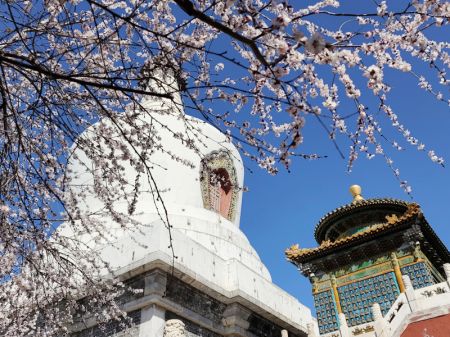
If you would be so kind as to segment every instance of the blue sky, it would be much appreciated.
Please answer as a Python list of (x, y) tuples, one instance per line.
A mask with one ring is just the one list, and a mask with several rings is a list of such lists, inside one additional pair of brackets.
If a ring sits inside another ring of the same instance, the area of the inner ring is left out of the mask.
[[(375, 198), (390, 197), (419, 203), (428, 221), (444, 243), (450, 248), (450, 215), (446, 212), (450, 204), (450, 112), (446, 103), (437, 101), (432, 95), (419, 88), (412, 74), (386, 69), (385, 82), (391, 86), (388, 103), (399, 117), (400, 122), (411, 131), (413, 135), (426, 145), (426, 151), (419, 152), (415, 147), (410, 147), (383, 116), (377, 113), (378, 102), (366, 86), (367, 80), (357, 73), (354, 80), (362, 92), (362, 101), (382, 125), (384, 134), (392, 141), (398, 141), (404, 150), (398, 151), (384, 143), (386, 154), (394, 160), (394, 166), (400, 170), (402, 180), (407, 180), (413, 189), (411, 197), (405, 193), (381, 156), (368, 160), (362, 155), (357, 160), (351, 173), (347, 173), (347, 159), (342, 159), (324, 131), (314, 118), (308, 117), (304, 133), (304, 144), (298, 148), (299, 152), (326, 155), (326, 159), (311, 161), (297, 159), (293, 161), (290, 174), (281, 167), (279, 175), (271, 176), (244, 157), (247, 168), (244, 184), (250, 189), (244, 195), (241, 222), (241, 227), (271, 273), (275, 283), (298, 298), (301, 302), (313, 308), (310, 282), (300, 274), (293, 265), (285, 260), (284, 249), (297, 242), (301, 247), (317, 247), (313, 234), (314, 227), (322, 216), (337, 207), (349, 203), (352, 199), (348, 189), (351, 184), (361, 184), (364, 198)], [(435, 89), (443, 92), (448, 99), (448, 89), (437, 84), (437, 75), (423, 62), (413, 62), (413, 69), (431, 81)], [(339, 12), (364, 13), (367, 9), (368, 2), (344, 1)], [(439, 41), (446, 40), (449, 26), (427, 32), (430, 37)], [(426, 152), (431, 149), (446, 160), (447, 167), (442, 167), (430, 161)], [(328, 17), (319, 17), (317, 22), (331, 28), (339, 26), (342, 21)], [(342, 99), (341, 115), (354, 112), (354, 105)], [(337, 141), (344, 155), (349, 153), (349, 141), (338, 137)], [(405, 1), (389, 2), (403, 9)], [(366, 66), (376, 62), (369, 57), (365, 57)], [(344, 28), (350, 30), (355, 27), (349, 22)], [(239, 118), (249, 117), (243, 109)], [(226, 64), (225, 70), (233, 72), (233, 68)], [(354, 131), (354, 124), (349, 123), (349, 127)], [(241, 74), (236, 73), (234, 77), (239, 78)], [(214, 109), (222, 109), (217, 104)], [(321, 70), (321, 75), (326, 76)]]
[[(297, 242), (302, 247), (313, 247), (318, 246), (313, 237), (314, 227), (321, 217), (338, 206), (349, 203), (352, 199), (348, 189), (351, 184), (361, 184), (364, 198), (390, 197), (406, 200), (412, 200), (399, 186), (398, 182), (381, 157), (376, 157), (370, 160), (360, 157), (351, 173), (347, 173), (346, 168), (347, 162), (341, 158), (316, 122), (309, 119), (305, 129), (304, 149), (314, 149), (329, 158), (314, 161), (298, 160), (294, 161), (291, 174), (282, 169), (277, 176), (271, 176), (248, 161), (248, 166), (254, 173), (246, 172), (245, 182), (250, 191), (244, 194), (241, 228), (246, 234), (271, 273), (275, 283), (292, 294), (309, 307), (313, 306), (310, 283), (284, 258), (284, 249)], [(402, 178), (408, 181), (413, 187), (412, 201), (419, 203), (428, 221), (444, 243), (450, 247), (450, 216), (449, 212), (450, 200), (450, 111), (446, 104), (438, 101), (418, 87), (416, 83), (410, 75), (396, 72), (388, 75), (387, 81), (392, 87), (390, 103), (401, 120), (413, 133), (416, 137), (445, 158), (448, 167), (444, 168), (430, 161), (426, 153), (407, 146), (400, 152), (388, 147), (386, 149), (395, 161), (395, 165), (400, 169)], [(340, 140), (343, 151), (349, 153), (345, 140)], [(401, 136), (397, 136), (386, 127), (386, 131), (402, 143)]]

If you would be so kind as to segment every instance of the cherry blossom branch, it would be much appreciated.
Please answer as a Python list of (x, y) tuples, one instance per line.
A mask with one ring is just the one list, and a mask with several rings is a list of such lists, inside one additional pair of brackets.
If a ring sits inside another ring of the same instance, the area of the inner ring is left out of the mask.
[[(78, 78), (78, 76), (82, 77), (87, 76), (82, 74), (80, 75), (68, 75), (52, 71), (49, 70), (38, 64), (19, 62), (13, 58), (18, 58), (22, 59), (24, 58), (10, 53), (5, 53), (0, 51), (0, 63), (3, 62), (17, 67), (35, 71), (42, 74), (47, 76), (53, 79), (58, 79), (76, 83), (84, 86), (88, 86), (98, 88), (110, 89), (112, 90), (146, 95), (163, 98), (172, 98), (172, 93), (160, 93), (146, 90), (127, 87), (119, 86), (102, 82), (103, 83), (95, 82)], [(101, 80), (107, 80), (106, 78)]]
[(196, 9), (191, 1), (187, 0), (174, 0), (180, 7), (185, 13), (198, 19), (213, 27), (231, 37), (237, 40), (250, 47), (254, 54), (257, 59), (264, 65), (268, 68), (271, 68), (267, 61), (261, 53), (258, 48), (254, 41), (239, 34), (234, 31), (228, 27), (214, 20), (203, 12)]

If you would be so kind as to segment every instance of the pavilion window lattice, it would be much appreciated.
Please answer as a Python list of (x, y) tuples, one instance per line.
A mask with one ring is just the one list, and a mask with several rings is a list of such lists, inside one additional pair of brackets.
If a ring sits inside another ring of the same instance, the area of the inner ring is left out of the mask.
[(401, 268), (401, 273), (404, 275), (408, 275), (410, 279), (414, 289), (417, 289), (433, 285), (434, 284), (432, 275), (424, 262), (420, 262), (414, 264), (405, 266)]
[(346, 315), (347, 322), (349, 326), (354, 326), (368, 322), (373, 321), (373, 317), (371, 309), (374, 303), (378, 303), (384, 316), (400, 294), (398, 285), (393, 272), (389, 272), (383, 274), (371, 277), (345, 285), (339, 287), (338, 292), (343, 313)]
[(331, 290), (327, 290), (319, 293), (314, 294), (314, 301), (319, 328), (320, 335), (322, 334), (338, 330), (339, 329), (338, 320), (337, 309), (335, 304), (335, 300)]

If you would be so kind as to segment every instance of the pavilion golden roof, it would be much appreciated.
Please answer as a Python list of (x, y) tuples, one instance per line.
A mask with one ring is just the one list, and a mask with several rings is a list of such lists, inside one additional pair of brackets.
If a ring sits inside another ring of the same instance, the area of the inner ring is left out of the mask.
[[(402, 202), (403, 205), (407, 205), (406, 210), (402, 215), (398, 216), (394, 214), (386, 216), (386, 222), (374, 225), (371, 226), (359, 232), (353, 234), (349, 236), (343, 237), (334, 241), (326, 240), (322, 241), (318, 247), (312, 248), (300, 248), (298, 244), (293, 245), (284, 252), (288, 260), (294, 263), (301, 263), (304, 259), (312, 257), (320, 253), (323, 253), (340, 247), (367, 237), (377, 233), (379, 233), (393, 227), (398, 226), (418, 216), (422, 216), (422, 213), (418, 204), (412, 203), (406, 203)], [(387, 199), (371, 199), (361, 202), (361, 204), (366, 205), (372, 202), (376, 202), (385, 201), (392, 202), (395, 200)], [(353, 205), (349, 205), (344, 207), (347, 211)], [(357, 207), (354, 203), (353, 207)]]
[(327, 229), (337, 218), (348, 215), (352, 213), (361, 209), (366, 209), (384, 207), (393, 207), (399, 210), (405, 211), (411, 204), (402, 200), (395, 199), (389, 198), (374, 198), (372, 199), (360, 199), (355, 200), (351, 203), (341, 206), (329, 212), (321, 218), (315, 227), (314, 234), (317, 242), (321, 243), (323, 240), (324, 233)]

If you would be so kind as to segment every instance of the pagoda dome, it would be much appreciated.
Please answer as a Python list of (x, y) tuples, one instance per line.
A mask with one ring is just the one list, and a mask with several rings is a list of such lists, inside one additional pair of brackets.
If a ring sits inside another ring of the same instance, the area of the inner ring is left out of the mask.
[[(153, 125), (157, 143), (149, 152), (147, 164), (151, 169), (151, 181), (144, 173), (138, 178), (138, 172), (128, 161), (120, 161), (129, 193), (132, 193), (137, 178), (141, 192), (136, 203), (133, 219), (142, 224), (130, 234), (130, 230), (125, 230), (109, 215), (105, 213), (105, 202), (93, 192), (95, 164), (84, 153), (74, 148), (75, 160), (69, 162), (67, 171), (73, 188), (80, 186), (88, 186), (85, 200), (78, 207), (91, 214), (102, 213), (100, 221), (104, 223), (106, 235), (113, 240), (126, 257), (112, 253), (111, 240), (103, 242), (104, 250), (103, 259), (111, 264), (112, 269), (118, 269), (131, 264), (153, 252), (158, 251), (170, 255), (170, 244), (154, 237), (160, 234), (166, 240), (167, 233), (166, 213), (170, 227), (181, 239), (173, 242), (174, 251), (180, 261), (187, 261), (194, 252), (194, 248), (188, 245), (184, 237), (206, 248), (223, 261), (238, 260), (250, 269), (260, 273), (267, 280), (271, 279), (269, 272), (244, 234), (239, 228), (242, 198), (244, 171), (243, 162), (237, 149), (221, 131), (202, 120), (184, 114), (180, 97), (177, 93), (172, 100), (167, 99), (145, 98), (142, 104), (152, 113), (146, 113), (140, 117), (148, 125)], [(86, 130), (80, 137), (94, 137), (100, 128), (114, 129), (113, 123), (108, 119), (103, 119)], [(102, 243), (90, 233), (79, 238), (86, 244), (101, 248)], [(125, 200), (115, 200), (114, 211), (126, 213), (128, 204)], [(218, 187), (214, 182), (215, 176), (227, 180)], [(191, 267), (200, 273), (202, 262), (197, 262), (197, 266)], [(62, 225), (60, 231), (69, 231), (69, 226)], [(128, 123), (119, 121), (123, 128), (129, 128)], [(160, 197), (154, 193), (154, 184), (158, 189)], [(187, 143), (186, 138), (190, 139), (192, 143)]]

